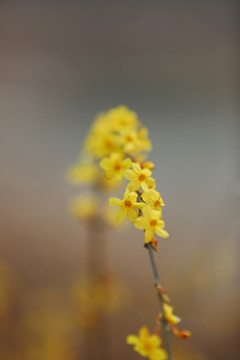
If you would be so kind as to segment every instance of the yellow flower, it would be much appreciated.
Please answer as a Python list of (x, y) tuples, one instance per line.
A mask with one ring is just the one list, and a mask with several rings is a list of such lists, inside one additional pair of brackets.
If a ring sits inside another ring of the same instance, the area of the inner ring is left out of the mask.
[(146, 128), (140, 128), (140, 130), (133, 129), (125, 127), (126, 128), (123, 128), (119, 135), (119, 140), (122, 144), (123, 152), (128, 154), (135, 155), (139, 154), (143, 151), (147, 151), (151, 150), (151, 144), (149, 139), (147, 139), (147, 132)]
[(124, 129), (121, 134), (120, 136), (120, 140), (122, 144), (124, 153), (131, 154), (136, 154), (140, 152), (141, 150), (141, 149), (138, 143), (139, 143), (138, 137), (136, 131), (131, 129)]
[(139, 143), (141, 143), (141, 149), (147, 151), (151, 151), (152, 147), (151, 141), (148, 138), (148, 131), (146, 127), (141, 127), (139, 131), (138, 130), (138, 135)]
[(70, 182), (74, 184), (91, 184), (95, 182), (99, 178), (100, 174), (99, 169), (93, 164), (88, 163), (90, 164), (81, 164), (73, 166), (67, 171), (67, 177), (69, 181)]
[(126, 340), (127, 344), (134, 345), (134, 350), (144, 357), (148, 357), (151, 360), (166, 360), (167, 358), (167, 354), (165, 350), (160, 347), (161, 343), (162, 343), (161, 338), (157, 335), (152, 335), (149, 333), (149, 329), (146, 327), (141, 327), (138, 336), (134, 335), (128, 335)]
[(101, 133), (96, 133), (90, 134), (85, 143), (85, 151), (90, 154), (98, 158), (101, 158), (114, 152), (120, 152), (120, 148), (119, 139), (117, 135), (113, 133), (107, 131), (105, 132)]
[(161, 210), (161, 207), (165, 205), (161, 197), (160, 193), (152, 189), (150, 189), (150, 190), (143, 193), (142, 196), (143, 201), (148, 205), (149, 205), (155, 210)]
[(82, 194), (84, 195), (80, 195), (71, 201), (70, 206), (70, 212), (78, 219), (87, 219), (92, 217), (96, 215), (98, 206), (97, 200), (92, 196), (87, 195)]
[(137, 118), (137, 114), (133, 111), (129, 110), (126, 106), (118, 106), (118, 107), (110, 109), (107, 114), (109, 119), (110, 119), (112, 128), (116, 131), (120, 131), (127, 128), (132, 129), (136, 128), (138, 126), (139, 122)]
[(116, 216), (116, 220), (121, 223), (128, 215), (128, 217), (132, 222), (135, 221), (138, 216), (138, 212), (135, 208), (139, 209), (141, 208), (145, 205), (137, 202), (137, 193), (135, 192), (129, 192), (129, 189), (126, 189), (123, 200), (120, 199), (115, 197), (110, 197), (109, 202), (110, 206), (120, 206), (120, 208)]
[(162, 212), (151, 209), (151, 207), (147, 205), (142, 209), (142, 213), (143, 215), (136, 219), (134, 223), (135, 227), (139, 229), (145, 230), (144, 237), (146, 243), (147, 243), (151, 242), (154, 237), (154, 233), (155, 233), (161, 237), (166, 238), (169, 236), (169, 235), (165, 229), (164, 231), (165, 223), (161, 218), (161, 213)]
[(181, 321), (180, 317), (177, 316), (173, 314), (173, 307), (166, 303), (164, 305), (164, 311), (165, 317), (168, 323), (171, 324), (175, 325), (179, 323)]
[(120, 153), (112, 153), (110, 157), (111, 158), (104, 158), (100, 163), (100, 165), (105, 171), (106, 176), (111, 179), (112, 178), (116, 178), (117, 180), (121, 180), (124, 174), (125, 170), (126, 170), (131, 167), (132, 162), (130, 158), (123, 159), (123, 155)]
[(152, 173), (149, 169), (141, 169), (140, 165), (138, 163), (134, 163), (133, 162), (132, 167), (133, 170), (126, 170), (124, 175), (126, 179), (130, 180), (130, 182), (128, 185), (129, 190), (132, 191), (136, 191), (140, 189), (141, 186), (144, 191), (146, 191), (150, 188), (155, 188), (155, 181), (154, 179), (150, 177)]

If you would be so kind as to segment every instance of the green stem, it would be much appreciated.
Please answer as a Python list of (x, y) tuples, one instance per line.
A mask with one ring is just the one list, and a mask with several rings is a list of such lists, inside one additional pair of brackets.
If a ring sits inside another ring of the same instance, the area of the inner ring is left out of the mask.
[[(170, 341), (169, 327), (165, 316), (163, 303), (163, 299), (161, 294), (158, 290), (157, 292), (160, 305), (160, 309), (162, 313), (162, 321), (163, 325), (164, 337), (165, 342), (168, 355), (168, 360), (172, 360), (172, 354), (171, 350)], [(155, 285), (156, 285), (160, 284), (160, 280), (157, 267), (155, 261), (152, 247), (151, 243), (148, 243), (147, 247), (153, 272), (155, 281)]]

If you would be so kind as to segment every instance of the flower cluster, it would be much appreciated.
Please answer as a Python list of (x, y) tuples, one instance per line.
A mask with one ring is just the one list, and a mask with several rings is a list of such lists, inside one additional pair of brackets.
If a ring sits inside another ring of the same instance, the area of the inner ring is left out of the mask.
[(111, 197), (109, 201), (110, 206), (118, 206), (119, 208), (116, 217), (117, 222), (122, 222), (126, 217), (133, 223), (135, 227), (144, 231), (145, 244), (151, 242), (155, 243), (154, 234), (166, 238), (170, 236), (164, 228), (165, 224), (162, 218), (162, 208), (164, 204), (160, 194), (156, 189), (156, 182), (152, 175), (154, 165), (151, 161), (146, 161), (146, 153), (151, 150), (151, 143), (148, 137), (148, 132), (146, 128), (141, 126), (136, 114), (122, 105), (105, 113), (101, 113), (96, 119), (94, 124), (86, 141), (84, 150), (85, 154), (101, 159), (100, 166), (104, 171), (106, 179), (110, 181), (116, 180), (121, 181), (124, 177), (128, 182), (123, 198)]
[[(147, 154), (152, 148), (146, 127), (141, 126), (136, 113), (123, 106), (119, 106), (97, 116), (95, 120), (84, 144), (80, 162), (69, 169), (67, 176), (70, 182), (76, 184), (91, 185), (96, 188), (112, 189), (116, 189), (124, 178), (129, 181), (123, 199), (112, 197), (109, 200), (110, 206), (118, 206), (119, 208), (116, 217), (116, 222), (121, 223), (126, 217), (133, 223), (136, 228), (144, 230), (144, 238), (146, 243), (150, 242), (155, 243), (154, 234), (166, 238), (170, 236), (164, 228), (165, 224), (162, 218), (162, 208), (164, 204), (160, 194), (156, 189), (156, 182), (152, 175), (152, 171), (155, 165), (150, 161), (146, 161)], [(78, 219), (95, 216), (97, 211), (96, 201), (92, 196), (91, 201), (87, 201), (86, 197), (75, 199), (71, 205), (71, 211)], [(105, 220), (109, 218), (105, 213)]]
[[(137, 229), (144, 230), (144, 240), (146, 248), (157, 250), (157, 241), (155, 235), (168, 239), (169, 235), (165, 228), (165, 223), (162, 217), (162, 210), (165, 205), (160, 193), (156, 190), (157, 184), (151, 173), (155, 166), (151, 161), (147, 160), (148, 153), (152, 148), (147, 129), (141, 125), (136, 113), (123, 106), (119, 106), (97, 116), (84, 145), (82, 156), (85, 160), (70, 169), (68, 176), (73, 183), (89, 183), (97, 188), (101, 187), (115, 189), (116, 184), (121, 183), (123, 179), (127, 180), (126, 188), (124, 192), (123, 198), (109, 197), (109, 206), (118, 208), (116, 215), (116, 222), (121, 223), (127, 217)], [(190, 336), (190, 332), (178, 330), (176, 326), (180, 319), (173, 314), (173, 309), (168, 303), (169, 299), (161, 284), (157, 284), (157, 290), (164, 303), (162, 311), (157, 320), (158, 328), (156, 334), (150, 334), (148, 327), (141, 327), (138, 336), (132, 335), (127, 336), (127, 343), (132, 345), (139, 354), (152, 360), (165, 360), (168, 356), (166, 351), (161, 348), (161, 340), (159, 333), (162, 327), (172, 332), (179, 337), (186, 338)], [(93, 201), (86, 209), (85, 213), (93, 214)], [(72, 207), (74, 214), (80, 214), (79, 207), (77, 203)]]

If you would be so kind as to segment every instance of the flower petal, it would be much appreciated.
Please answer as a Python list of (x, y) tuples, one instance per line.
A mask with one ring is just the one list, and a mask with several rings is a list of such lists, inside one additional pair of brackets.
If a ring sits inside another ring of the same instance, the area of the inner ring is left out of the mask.
[(166, 351), (164, 349), (160, 349), (160, 348), (158, 349), (153, 349), (151, 352), (150, 357), (149, 355), (150, 360), (166, 360), (168, 357)]
[(144, 230), (148, 228), (149, 226), (149, 222), (141, 216), (142, 217), (137, 218), (135, 222), (134, 221), (134, 226), (139, 229), (142, 230)]
[(110, 197), (112, 198), (109, 198), (109, 205), (112, 206), (121, 206), (122, 204), (122, 200), (118, 198), (114, 197)]
[(139, 344), (139, 340), (137, 336), (135, 335), (128, 335), (126, 340), (127, 344), (133, 345), (137, 345)]
[(105, 157), (100, 163), (101, 164), (99, 164), (101, 168), (105, 170), (109, 169), (111, 165), (111, 161), (110, 159)]
[(125, 208), (121, 207), (118, 211), (116, 217), (117, 222), (121, 222), (126, 218), (127, 214), (127, 210)]
[(152, 173), (152, 171), (146, 168), (142, 170), (142, 173), (148, 177), (150, 177)]
[(158, 226), (155, 228), (155, 230), (156, 234), (160, 236), (160, 237), (167, 238), (169, 237), (169, 233), (165, 230)]
[(127, 215), (130, 220), (130, 221), (135, 222), (135, 221), (138, 217), (139, 213), (138, 215), (138, 211), (132, 208), (131, 208), (127, 210)]
[(139, 336), (141, 341), (143, 341), (147, 339), (148, 339), (149, 335), (149, 329), (147, 327), (143, 326), (139, 329)]
[(144, 239), (146, 243), (147, 243), (151, 242), (154, 237), (154, 230), (153, 228), (149, 228), (145, 230)]
[(131, 180), (136, 180), (137, 178), (137, 177), (136, 173), (132, 170), (126, 170), (124, 174), (124, 177), (128, 180), (133, 181)]
[(133, 192), (134, 191), (140, 190), (139, 189), (141, 185), (142, 184), (138, 181), (131, 181), (127, 186), (129, 190)]
[(150, 206), (145, 206), (142, 210), (143, 215), (147, 220), (151, 220), (152, 218), (152, 210)]
[(130, 158), (126, 158), (122, 163), (123, 168), (127, 168), (126, 169), (130, 168), (132, 164), (132, 160)]
[(132, 163), (132, 167), (135, 173), (138, 175), (140, 174), (142, 170), (141, 169), (140, 165), (137, 163)]

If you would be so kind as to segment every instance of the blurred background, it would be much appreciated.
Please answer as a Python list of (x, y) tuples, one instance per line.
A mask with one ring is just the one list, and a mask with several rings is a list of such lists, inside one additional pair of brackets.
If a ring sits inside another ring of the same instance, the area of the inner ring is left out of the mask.
[[(96, 113), (123, 104), (136, 111), (142, 123), (148, 127), (153, 146), (150, 158), (157, 165), (154, 175), (165, 203), (164, 217), (170, 237), (159, 241), (156, 257), (162, 281), (172, 300), (176, 312), (182, 319), (182, 327), (192, 330), (193, 336), (186, 341), (172, 339), (177, 360), (236, 360), (240, 358), (239, 342), (240, 328), (239, 246), (240, 220), (239, 122), (237, 105), (238, 15), (237, 2), (232, 0), (203, 1), (106, 1), (2, 0), (0, 6), (0, 167), (0, 358), (7, 360), (71, 360), (82, 359), (82, 333), (75, 324), (75, 303), (72, 289), (86, 269), (87, 229), (70, 215), (68, 209), (69, 198), (78, 193), (78, 189), (71, 187), (65, 180), (65, 170), (76, 161), (84, 139)], [(153, 327), (159, 308), (153, 286), (153, 279), (150, 266), (139, 231), (130, 227), (107, 233), (106, 267), (122, 281), (129, 294), (121, 309), (108, 319), (108, 357), (115, 360), (141, 358), (125, 342), (126, 334), (136, 334), (142, 324)]]

